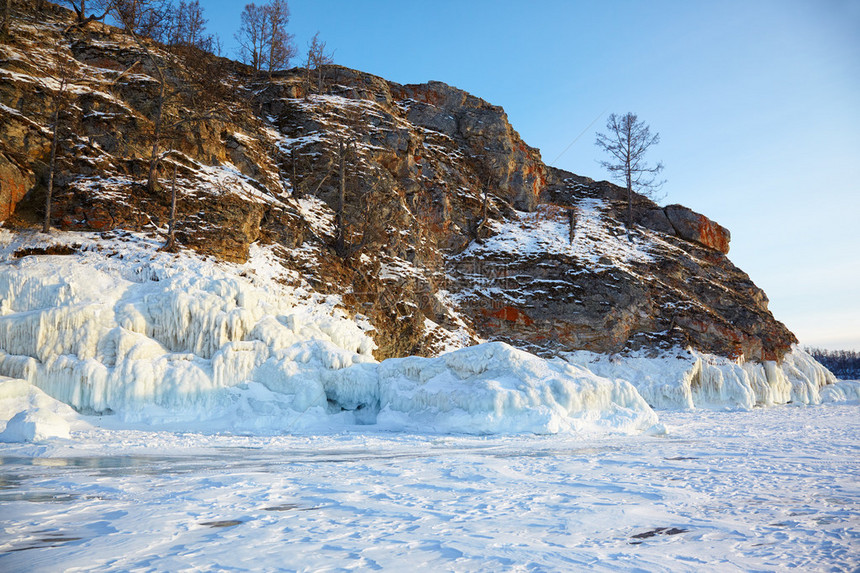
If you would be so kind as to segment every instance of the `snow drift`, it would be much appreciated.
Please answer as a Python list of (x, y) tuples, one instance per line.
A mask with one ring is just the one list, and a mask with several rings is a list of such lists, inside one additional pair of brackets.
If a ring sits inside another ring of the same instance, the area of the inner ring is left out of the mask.
[(70, 438), (71, 421), (76, 420), (77, 416), (72, 408), (55, 400), (34, 386), (23, 380), (12, 379), (0, 376), (0, 425), (5, 423), (5, 427), (0, 433), (0, 442), (37, 442), (57, 438)]

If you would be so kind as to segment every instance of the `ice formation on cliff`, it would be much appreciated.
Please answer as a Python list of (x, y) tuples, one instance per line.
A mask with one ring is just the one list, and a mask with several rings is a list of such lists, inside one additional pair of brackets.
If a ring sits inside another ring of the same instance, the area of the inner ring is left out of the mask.
[[(192, 256), (158, 253), (144, 239), (128, 235), (126, 244), (84, 242), (73, 256), (28, 256), (9, 262), (0, 277), (0, 374), (26, 381), (83, 413), (115, 413), (122, 422), (245, 430), (289, 430), (374, 423), (380, 428), (448, 432), (557, 432), (601, 427), (627, 432), (650, 428), (657, 418), (629, 383), (603, 379), (561, 360), (548, 361), (497, 342), (459, 350), (434, 358), (405, 358), (376, 363), (371, 354), (374, 346), (365, 326), (336, 309), (337, 299), (281, 286), (274, 279), (282, 271), (263, 248), (255, 248), (246, 266), (206, 262)], [(5, 257), (21, 244), (5, 232)]]
[(691, 351), (667, 353), (657, 357), (636, 356), (614, 357), (582, 351), (565, 354), (568, 361), (586, 368), (599, 375), (612, 379), (622, 379), (631, 383), (653, 408), (712, 408), (751, 409), (756, 406), (784, 404), (788, 403), (817, 404), (822, 402), (821, 389), (838, 381), (833, 375), (804, 351), (796, 347), (778, 364), (772, 361), (761, 363), (736, 361)]

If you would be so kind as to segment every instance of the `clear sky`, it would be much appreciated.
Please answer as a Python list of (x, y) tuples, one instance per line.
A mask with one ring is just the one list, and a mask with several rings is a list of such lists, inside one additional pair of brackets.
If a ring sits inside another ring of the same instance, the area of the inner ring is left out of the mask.
[[(651, 151), (652, 160), (665, 162), (665, 203), (680, 203), (702, 212), (731, 230), (731, 259), (769, 295), (771, 311), (798, 336), (802, 344), (860, 350), (860, 0), (507, 1), (473, 0), (421, 2), (326, 0), (291, 0), (290, 30), (301, 53), (316, 30), (335, 52), (335, 62), (404, 84), (441, 80), (504, 107), (514, 127), (528, 144), (540, 148), (545, 162), (596, 179), (609, 178), (597, 163), (601, 156), (594, 144), (594, 133), (604, 127), (607, 114), (633, 111), (661, 135), (662, 143)], [(229, 56), (235, 56), (233, 38), (244, 2), (202, 0), (211, 31), (223, 37)], [(586, 133), (562, 154), (584, 129)]]

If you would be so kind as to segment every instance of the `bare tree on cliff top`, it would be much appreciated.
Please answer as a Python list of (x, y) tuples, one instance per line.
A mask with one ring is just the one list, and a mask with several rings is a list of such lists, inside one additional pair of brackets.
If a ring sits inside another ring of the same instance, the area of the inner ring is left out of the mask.
[(240, 47), (240, 57), (244, 63), (251, 65), (256, 71), (266, 71), (270, 73), (287, 67), (290, 59), (295, 55), (295, 49), (292, 43), (292, 36), (286, 32), (286, 26), (289, 20), (289, 12), (287, 4), (284, 0), (271, 0), (268, 4), (258, 6), (253, 2), (246, 5), (241, 15), (241, 26), (235, 37)]
[(268, 20), (268, 15), (264, 7), (258, 6), (253, 2), (246, 5), (241, 15), (241, 23), (239, 31), (235, 34), (235, 38), (239, 45), (240, 59), (245, 63), (253, 67), (256, 72), (263, 69), (266, 63)]
[[(76, 14), (76, 22), (72, 26), (82, 27), (91, 22), (103, 20), (113, 8), (113, 3), (109, 0), (80, 0), (65, 0), (66, 4), (70, 5)], [(92, 13), (87, 16), (87, 11), (88, 5)]]
[(170, 0), (110, 0), (112, 11), (116, 19), (126, 31), (134, 35), (146, 37), (164, 42), (169, 23), (169, 16), (172, 9)]
[(162, 41), (170, 46), (191, 46), (203, 50), (208, 50), (211, 46), (212, 41), (211, 37), (205, 33), (206, 25), (208, 21), (204, 16), (204, 11), (197, 0), (190, 1), (180, 0), (178, 4), (172, 4), (168, 12), (168, 20), (167, 29)]
[(333, 52), (326, 52), (326, 43), (319, 39), (319, 31), (313, 37), (307, 52), (305, 89), (306, 96), (310, 93), (311, 81), (311, 71), (315, 69), (317, 73), (318, 93), (322, 93), (323, 74), (323, 70), (322, 66), (333, 63)]
[(287, 69), (291, 58), (295, 56), (296, 50), (292, 42), (293, 36), (286, 32), (286, 27), (289, 21), (289, 10), (286, 0), (272, 0), (264, 7), (268, 15), (268, 42), (269, 46), (268, 67), (269, 74), (277, 70)]
[(647, 164), (644, 157), (648, 149), (660, 141), (659, 133), (651, 134), (649, 126), (638, 120), (637, 114), (629, 113), (619, 116), (613, 113), (609, 117), (606, 124), (607, 134), (598, 133), (595, 144), (613, 157), (610, 161), (602, 161), (601, 165), (608, 170), (614, 179), (625, 183), (628, 197), (628, 215), (627, 220), (628, 236), (633, 225), (632, 204), (632, 196), (634, 190), (650, 197), (662, 187), (664, 181), (658, 181), (657, 176), (663, 169), (663, 165), (660, 161), (653, 167)]

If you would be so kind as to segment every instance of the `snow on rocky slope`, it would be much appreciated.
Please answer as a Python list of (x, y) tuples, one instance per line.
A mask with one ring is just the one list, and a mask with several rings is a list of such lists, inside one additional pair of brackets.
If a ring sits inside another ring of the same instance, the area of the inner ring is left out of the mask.
[[(201, 431), (297, 432), (371, 425), (378, 429), (462, 433), (639, 432), (659, 427), (652, 408), (745, 408), (790, 402), (821, 403), (821, 387), (835, 382), (831, 374), (800, 351), (787, 355), (782, 363), (741, 363), (691, 352), (652, 358), (641, 356), (612, 357), (582, 351), (547, 360), (497, 341), (452, 351), (433, 358), (411, 357), (375, 361), (367, 319), (345, 313), (338, 297), (315, 294), (265, 248), (254, 246), (247, 264), (218, 262), (190, 254), (160, 252), (156, 241), (125, 232), (112, 238), (82, 233), (16, 234), (0, 229), (0, 377), (0, 419), (8, 424), (0, 439), (15, 441), (64, 436), (80, 421), (78, 414), (115, 414), (111, 419), (124, 424)], [(854, 387), (829, 395), (835, 400), (852, 398)]]
[[(250, 261), (243, 265), (206, 261), (194, 256), (158, 252), (156, 243), (129, 233), (108, 241), (81, 234), (53, 235), (50, 240), (76, 241), (74, 255), (23, 255), (26, 243), (33, 253), (43, 235), (34, 235), (30, 244), (22, 236), (1, 231), (3, 271), (0, 276), (0, 370), (13, 402), (31, 394), (20, 392), (21, 379), (84, 414), (114, 413), (123, 422), (186, 428), (272, 431), (373, 424), (382, 429), (466, 433), (583, 431), (597, 427), (619, 431), (640, 431), (656, 425), (656, 416), (631, 385), (621, 380), (611, 381), (560, 360), (549, 361), (497, 342), (455, 351), (436, 358), (414, 357), (375, 362), (369, 324), (360, 317), (348, 317), (334, 296), (324, 297), (278, 283), (289, 278), (264, 248), (253, 248)], [(46, 409), (41, 398), (32, 404), (37, 411)], [(8, 405), (4, 414), (18, 414)], [(48, 414), (40, 422), (49, 426)]]

